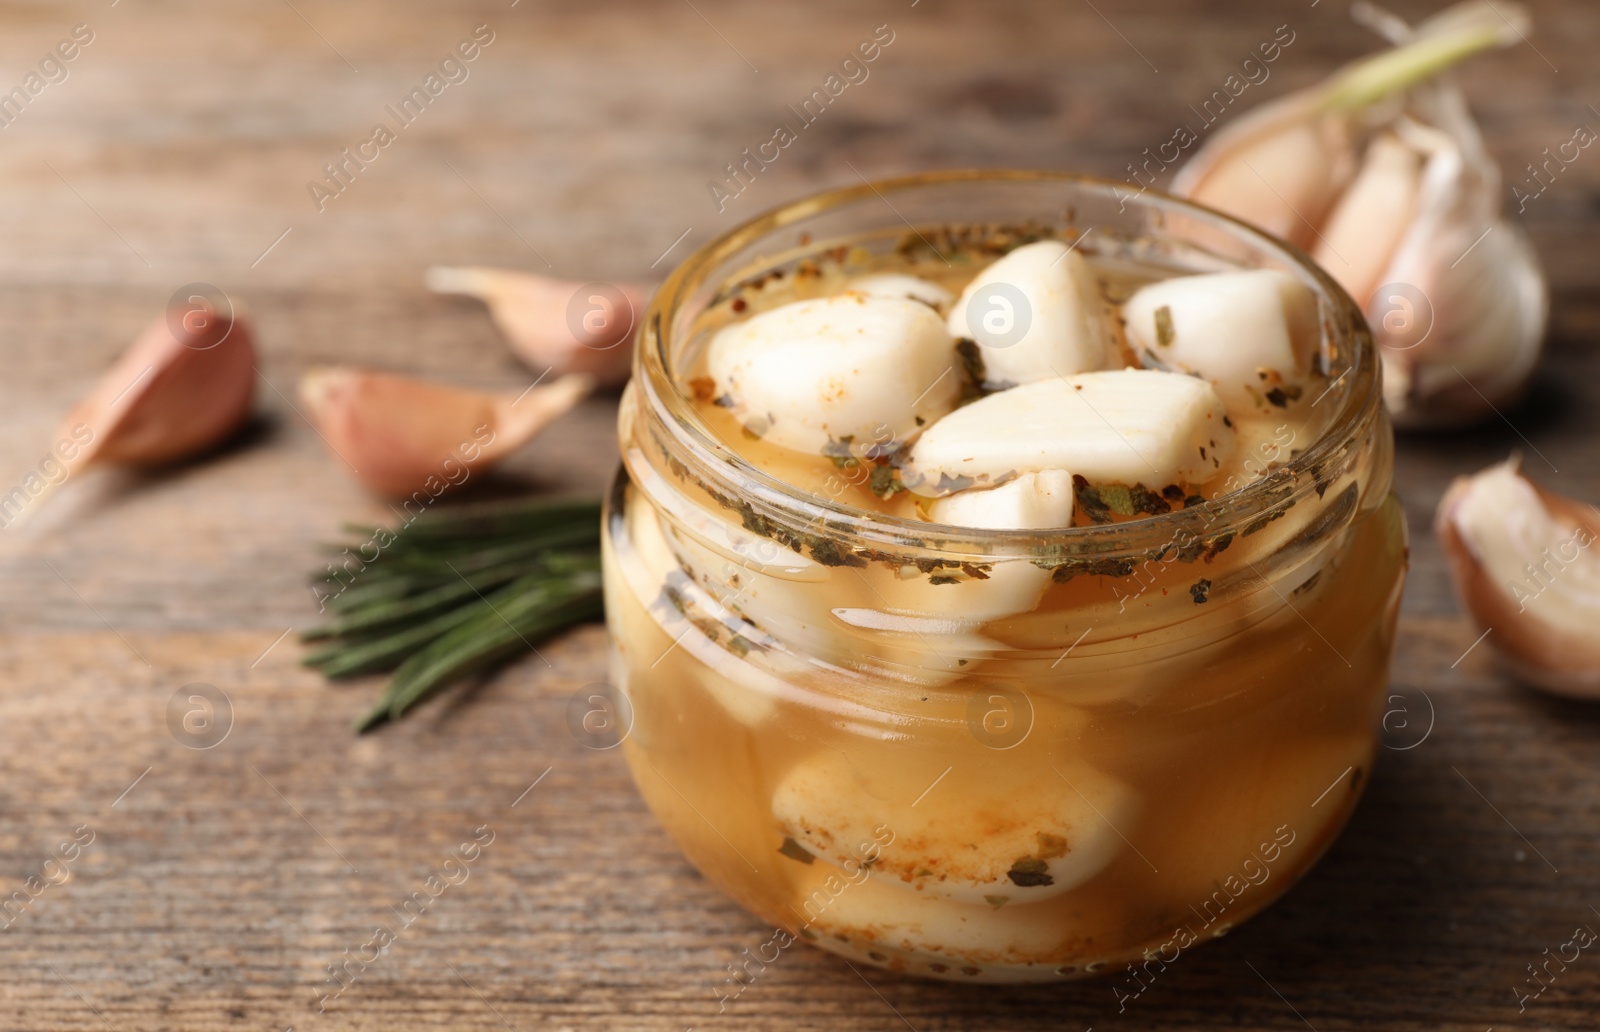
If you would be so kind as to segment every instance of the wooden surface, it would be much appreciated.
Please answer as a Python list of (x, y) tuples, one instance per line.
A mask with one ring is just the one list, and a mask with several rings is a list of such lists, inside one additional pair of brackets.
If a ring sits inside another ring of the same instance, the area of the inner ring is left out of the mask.
[[(127, 0), (121, 3), (0, 3), (0, 89), (10, 89), (76, 24), (90, 24), (95, 40), (0, 136), (0, 476), (8, 490), (44, 457), (56, 419), (182, 283), (213, 282), (254, 315), (264, 355), (257, 427), (216, 458), (144, 479), (99, 472), (72, 483), (26, 534), (0, 534), (0, 896), (17, 892), (78, 826), (94, 839), (0, 936), (0, 1027), (8, 1029), (1080, 1029), (1592, 1029), (1600, 997), (1600, 957), (1588, 950), (1519, 1014), (1530, 966), (1600, 916), (1600, 708), (1545, 700), (1498, 677), (1452, 598), (1428, 522), (1447, 479), (1522, 448), (1550, 486), (1600, 500), (1599, 157), (1586, 151), (1521, 218), (1548, 264), (1556, 302), (1551, 352), (1532, 402), (1477, 433), (1403, 440), (1398, 472), (1415, 548), (1395, 680), (1423, 721), (1393, 743), (1351, 827), (1313, 875), (1268, 913), (1177, 965), (1121, 1013), (1108, 983), (1007, 990), (928, 984), (852, 969), (817, 951), (793, 949), (719, 1015), (713, 986), (769, 933), (691, 871), (643, 809), (616, 754), (581, 748), (563, 723), (568, 696), (603, 676), (603, 630), (584, 629), (454, 701), (360, 741), (346, 730), (377, 686), (329, 687), (301, 668), (292, 634), (315, 617), (302, 577), (341, 520), (378, 513), (284, 400), (308, 363), (350, 360), (502, 387), (528, 383), (476, 305), (426, 296), (420, 274), (432, 262), (508, 263), (584, 279), (650, 276), (741, 218), (805, 193), (874, 175), (969, 165), (1069, 168), (1110, 174), (1162, 139), (1282, 23), (1297, 34), (1251, 101), (1311, 82), (1368, 45), (1341, 1), (1170, 3), (1148, 0), (760, 4), (710, 0), (599, 4)], [(1476, 62), (1468, 92), (1509, 178), (1600, 115), (1593, 4), (1536, 0), (1534, 42)], [(860, 83), (720, 214), (705, 185), (880, 23), (896, 38)], [(496, 39), (419, 120), (319, 214), (305, 186), (479, 23)], [(613, 400), (596, 399), (513, 463), (507, 480), (596, 493), (613, 467)], [(495, 835), (463, 884), (449, 889), (322, 1014), (325, 977), (484, 824)], [(232, 731), (213, 750), (186, 749), (167, 728), (168, 699), (194, 681), (215, 685), (232, 701)]]

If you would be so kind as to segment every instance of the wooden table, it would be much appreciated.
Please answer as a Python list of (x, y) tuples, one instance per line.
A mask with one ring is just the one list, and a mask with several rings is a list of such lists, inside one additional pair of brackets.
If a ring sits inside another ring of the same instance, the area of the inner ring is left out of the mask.
[[(709, 0), (602, 4), (128, 0), (0, 7), (0, 89), (10, 89), (78, 24), (94, 39), (0, 134), (0, 341), (1, 478), (8, 488), (42, 459), (57, 417), (184, 282), (215, 282), (255, 317), (264, 354), (257, 426), (220, 456), (153, 476), (84, 475), (29, 530), (0, 540), (0, 896), (19, 890), (73, 834), (93, 841), (0, 935), (0, 1026), (7, 1029), (194, 1028), (1008, 1029), (1595, 1028), (1600, 958), (1586, 952), (1520, 1014), (1514, 990), (1582, 924), (1600, 929), (1600, 708), (1548, 700), (1504, 681), (1454, 600), (1428, 523), (1447, 479), (1522, 449), (1552, 487), (1600, 499), (1600, 289), (1600, 158), (1586, 153), (1522, 216), (1549, 267), (1556, 302), (1550, 354), (1533, 401), (1478, 432), (1403, 440), (1398, 481), (1411, 521), (1414, 558), (1394, 681), (1420, 711), (1424, 691), (1437, 716), (1386, 753), (1354, 822), (1320, 868), (1271, 911), (1168, 972), (1122, 1015), (1107, 983), (1010, 990), (930, 984), (852, 969), (817, 951), (792, 950), (719, 1016), (712, 987), (769, 932), (699, 878), (650, 820), (615, 753), (581, 748), (562, 720), (569, 695), (603, 676), (603, 630), (586, 628), (476, 688), (367, 739), (347, 732), (377, 686), (329, 687), (300, 667), (293, 634), (315, 617), (303, 577), (341, 520), (379, 515), (292, 408), (293, 385), (308, 363), (356, 361), (496, 387), (527, 383), (478, 306), (424, 294), (421, 273), (432, 262), (512, 264), (584, 279), (651, 277), (733, 222), (799, 195), (866, 176), (966, 165), (1072, 168), (1117, 175), (1286, 22), (1296, 34), (1259, 97), (1311, 82), (1369, 45), (1339, 1), (1164, 4), (1158, 0), (760, 4)], [(1535, 41), (1476, 62), (1468, 92), (1509, 178), (1600, 114), (1592, 52), (1600, 11), (1578, 0), (1537, 0)], [(880, 24), (895, 42), (805, 137), (719, 213), (706, 184)], [(495, 37), (456, 83), (320, 213), (306, 187), (480, 23)], [(597, 399), (510, 464), (508, 481), (597, 493), (612, 467), (614, 399)], [(322, 1014), (327, 965), (354, 951), (481, 825), (495, 835), (465, 882), (445, 893)], [(201, 681), (231, 700), (232, 730), (215, 749), (188, 749), (168, 730), (168, 699)]]

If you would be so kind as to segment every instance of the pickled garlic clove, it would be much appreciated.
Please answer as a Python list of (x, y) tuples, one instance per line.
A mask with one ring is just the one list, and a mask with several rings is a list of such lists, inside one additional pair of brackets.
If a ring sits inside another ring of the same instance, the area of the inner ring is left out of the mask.
[(422, 490), (434, 497), (508, 456), (577, 404), (594, 387), (592, 378), (576, 373), (522, 392), (490, 393), (455, 388), (412, 377), (351, 367), (336, 366), (311, 368), (301, 377), (300, 394), (311, 420), (331, 450), (351, 468), (362, 483), (378, 494), (399, 498)]
[(1105, 368), (1114, 354), (1100, 287), (1088, 260), (1058, 240), (1045, 240), (1019, 247), (978, 273), (963, 290), (946, 323), (952, 336), (978, 342), (987, 384), (999, 386), (1025, 384), (1059, 376)]
[[(958, 977), (963, 982), (996, 983), (1034, 982), (1040, 977), (1037, 965), (1061, 962), (1064, 936), (1062, 915), (1050, 907), (955, 903), (937, 896), (912, 891), (863, 867), (847, 876), (831, 865), (814, 863), (797, 874), (795, 912), (804, 917), (803, 935), (825, 950), (867, 963), (881, 964), (887, 952), (894, 970), (901, 970), (899, 953), (911, 961), (911, 973)], [(1073, 915), (1087, 926), (1093, 919), (1079, 917), (1087, 912), (1111, 921), (1123, 917), (1123, 903), (1111, 898), (1086, 901)]]
[(941, 494), (960, 486), (994, 485), (1017, 473), (1064, 469), (1097, 483), (1164, 485), (1207, 480), (1231, 457), (1234, 441), (1222, 400), (1210, 383), (1178, 372), (1127, 369), (1053, 378), (987, 396), (948, 415), (922, 433), (902, 478), (910, 489), (926, 494)]
[[(1024, 474), (996, 488), (963, 490), (937, 499), (928, 508), (933, 522), (967, 528), (988, 529), (1042, 530), (1071, 527), (1075, 493), (1071, 474), (1059, 469)], [(993, 560), (985, 579), (964, 579), (954, 584), (926, 585), (927, 602), (980, 623), (1028, 611), (1037, 605), (1052, 575), (1027, 559)]]
[(953, 299), (952, 295), (940, 285), (918, 277), (906, 274), (885, 273), (865, 276), (851, 280), (847, 285), (847, 290), (873, 297), (908, 299), (921, 302), (943, 313)]
[(863, 861), (860, 845), (891, 833), (894, 839), (871, 859), (872, 878), (905, 888), (909, 900), (920, 894), (968, 904), (1038, 902), (1073, 890), (1093, 879), (1126, 845), (1116, 829), (1132, 826), (1137, 797), (1127, 785), (1079, 761), (1058, 757), (1054, 767), (1034, 763), (1014, 772), (1016, 778), (1037, 777), (1039, 783), (1001, 788), (989, 777), (955, 774), (939, 780), (932, 794), (919, 798), (940, 773), (940, 767), (894, 762), (855, 765), (843, 754), (827, 749), (796, 764), (780, 780), (773, 793), (772, 811), (784, 834), (816, 856), (849, 872)]
[(1440, 503), (1434, 526), (1448, 558), (1458, 594), (1507, 667), (1523, 681), (1562, 695), (1600, 698), (1600, 642), (1594, 631), (1600, 624), (1600, 558), (1592, 548), (1600, 529), (1600, 513), (1591, 505), (1579, 503), (1538, 487), (1521, 473), (1516, 459), (1454, 482)]
[[(486, 302), (493, 318), (517, 355), (532, 368), (557, 374), (584, 373), (601, 385), (612, 386), (626, 382), (631, 368), (631, 335), (641, 319), (651, 288), (642, 284), (587, 284), (512, 270), (487, 267), (434, 267), (426, 271), (427, 286), (435, 292), (468, 295)], [(596, 288), (587, 296), (580, 296), (586, 286)]]
[(960, 491), (936, 500), (928, 510), (934, 522), (966, 528), (1032, 530), (1055, 529), (1071, 526), (1074, 499), (1072, 475), (1062, 470), (1045, 470), (1022, 475), (998, 487)]
[(707, 366), (718, 395), (726, 398), (749, 431), (785, 448), (812, 454), (829, 454), (831, 449), (860, 455), (863, 448), (890, 447), (914, 438), (922, 426), (952, 410), (962, 389), (954, 344), (935, 311), (919, 301), (848, 294), (787, 304), (721, 330), (710, 343)]
[(1223, 400), (1231, 406), (1263, 408), (1265, 393), (1281, 385), (1296, 385), (1308, 376), (1321, 334), (1317, 295), (1289, 274), (1276, 270), (1250, 270), (1168, 278), (1140, 289), (1122, 306), (1129, 339), (1148, 361), (1200, 375), (1212, 383)]

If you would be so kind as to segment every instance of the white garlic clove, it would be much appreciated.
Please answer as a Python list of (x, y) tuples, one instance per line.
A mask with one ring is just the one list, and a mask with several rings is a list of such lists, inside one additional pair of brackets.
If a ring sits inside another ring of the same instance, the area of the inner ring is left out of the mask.
[(962, 389), (954, 344), (936, 313), (920, 301), (850, 294), (790, 303), (721, 330), (710, 343), (707, 366), (719, 394), (727, 394), (745, 427), (774, 443), (803, 453), (822, 454), (833, 448), (909, 441), (926, 424), (952, 410)]
[(1421, 186), (1422, 160), (1418, 153), (1392, 133), (1381, 133), (1369, 144), (1358, 175), (1333, 210), (1318, 237), (1312, 256), (1356, 299), (1367, 300), (1380, 285), (1391, 256), (1413, 219)]
[(942, 494), (957, 487), (998, 484), (1013, 474), (1064, 469), (1097, 483), (1146, 484), (1156, 489), (1172, 483), (1199, 483), (1208, 479), (1231, 457), (1234, 441), (1222, 400), (1210, 384), (1193, 376), (1157, 370), (1125, 369), (1054, 378), (992, 394), (955, 411), (923, 432), (902, 478), (914, 490), (927, 494)]
[(1046, 765), (1030, 772), (1046, 781), (1043, 791), (1000, 791), (989, 779), (955, 771), (936, 785), (937, 797), (913, 807), (941, 769), (897, 762), (858, 768), (842, 753), (827, 749), (791, 767), (774, 790), (772, 809), (784, 833), (819, 858), (848, 869), (859, 843), (871, 841), (880, 828), (892, 829), (894, 840), (872, 864), (873, 877), (954, 902), (980, 904), (1000, 895), (1014, 903), (1036, 902), (1079, 888), (1100, 872), (1126, 845), (1116, 829), (1133, 825), (1136, 795), (1127, 785), (1081, 762), (1059, 757), (1054, 764), (1071, 789)]
[(873, 297), (917, 300), (941, 312), (945, 311), (953, 297), (947, 290), (938, 284), (912, 275), (893, 273), (885, 273), (858, 277), (847, 284), (847, 290)]
[(974, 340), (980, 345), (986, 381), (993, 385), (1015, 385), (1104, 368), (1115, 354), (1107, 324), (1100, 287), (1090, 264), (1082, 255), (1058, 240), (1046, 240), (1019, 247), (983, 270), (968, 283), (949, 315), (948, 328), (952, 336)]
[[(797, 875), (795, 910), (805, 935), (823, 949), (867, 963), (881, 963), (886, 952), (902, 954), (934, 975), (960, 970), (962, 982), (997, 983), (1039, 981), (1039, 966), (1060, 955), (1064, 934), (1062, 918), (1053, 908), (984, 903), (963, 905), (915, 891), (864, 868), (849, 876), (831, 865), (814, 863)], [(1121, 911), (1115, 900), (1092, 900), (1078, 910)]]
[[(933, 501), (927, 511), (934, 522), (967, 528), (990, 529), (1043, 530), (1069, 527), (1072, 523), (1074, 492), (1071, 474), (1058, 469), (1023, 474), (996, 488), (963, 490)], [(966, 579), (954, 585), (928, 585), (929, 600), (940, 602), (967, 618), (981, 622), (1030, 611), (1038, 603), (1052, 575), (1027, 559), (997, 559), (989, 564), (987, 579)]]
[(1592, 548), (1600, 531), (1600, 511), (1540, 488), (1522, 475), (1514, 459), (1477, 474), (1456, 480), (1441, 501), (1434, 526), (1447, 556), (1459, 595), (1491, 644), (1514, 674), (1532, 684), (1562, 695), (1600, 698), (1600, 558)]
[(1150, 362), (1195, 373), (1210, 381), (1227, 405), (1261, 407), (1265, 393), (1281, 385), (1296, 385), (1307, 377), (1320, 343), (1321, 330), (1317, 296), (1297, 279), (1280, 270), (1249, 270), (1170, 278), (1139, 289), (1123, 306), (1129, 340)]

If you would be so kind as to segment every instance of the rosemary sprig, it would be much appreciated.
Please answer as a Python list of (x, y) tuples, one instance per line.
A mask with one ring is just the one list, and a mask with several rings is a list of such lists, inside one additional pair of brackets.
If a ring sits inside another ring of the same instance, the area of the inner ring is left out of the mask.
[(332, 620), (302, 633), (302, 641), (323, 643), (301, 660), (333, 680), (388, 670), (395, 671), (380, 701), (355, 726), (359, 733), (400, 717), (437, 690), (534, 648), (536, 644), (568, 627), (599, 618), (603, 613), (599, 555), (600, 505), (597, 501), (536, 499), (462, 506), (432, 511), (395, 530), (348, 524), (344, 530), (359, 537), (366, 548), (342, 547), (334, 551), (361, 556), (376, 549), (376, 558), (314, 575)]

